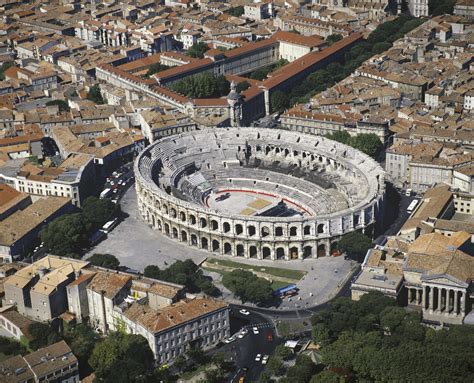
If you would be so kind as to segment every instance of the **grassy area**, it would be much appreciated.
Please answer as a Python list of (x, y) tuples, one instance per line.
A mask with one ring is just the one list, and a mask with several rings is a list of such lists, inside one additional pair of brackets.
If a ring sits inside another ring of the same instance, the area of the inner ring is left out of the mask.
[[(244, 269), (245, 270), (261, 272), (272, 276), (293, 279), (296, 281), (300, 280), (306, 273), (304, 271), (287, 269), (272, 267), (264, 267), (246, 264), (223, 259), (214, 259), (208, 258), (207, 261), (210, 264), (220, 265), (232, 268)], [(210, 271), (215, 271), (214, 269)]]
[[(271, 284), (271, 288), (274, 290), (284, 287), (288, 285), (288, 282), (278, 281), (273, 280)], [(229, 273), (226, 271), (217, 269), (206, 267), (202, 267), (202, 269), (203, 269), (210, 272), (214, 272), (219, 274), (223, 276)]]

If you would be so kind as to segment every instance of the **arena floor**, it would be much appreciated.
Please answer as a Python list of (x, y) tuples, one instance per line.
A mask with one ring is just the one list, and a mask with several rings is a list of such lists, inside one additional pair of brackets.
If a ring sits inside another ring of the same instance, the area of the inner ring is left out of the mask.
[(291, 216), (300, 214), (307, 215), (304, 209), (286, 200), (285, 204), (289, 208), (282, 212), (281, 209), (272, 209), (272, 212), (268, 213), (269, 209), (276, 206), (281, 201), (280, 197), (251, 191), (239, 190), (223, 190), (212, 194), (207, 198), (206, 203), (209, 208), (221, 211), (228, 214), (235, 214), (245, 216), (265, 215), (270, 216), (281, 216), (284, 214)]

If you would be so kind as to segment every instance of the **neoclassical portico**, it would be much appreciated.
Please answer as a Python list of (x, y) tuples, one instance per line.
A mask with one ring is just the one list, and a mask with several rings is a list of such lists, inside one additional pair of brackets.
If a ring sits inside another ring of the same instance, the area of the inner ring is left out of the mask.
[(466, 314), (466, 306), (467, 288), (460, 286), (438, 285), (440, 284), (430, 283), (423, 283), (422, 290), (422, 302), (423, 318), (426, 320), (431, 320), (446, 323), (461, 324)]

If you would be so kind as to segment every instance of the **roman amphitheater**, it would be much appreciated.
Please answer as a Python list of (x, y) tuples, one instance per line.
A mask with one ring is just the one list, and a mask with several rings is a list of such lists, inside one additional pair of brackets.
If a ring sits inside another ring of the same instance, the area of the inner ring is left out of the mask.
[(275, 129), (241, 128), (217, 128), (186, 133), (161, 139), (148, 147), (140, 154), (135, 163), (136, 187), (140, 214), (154, 229), (179, 242), (218, 254), (262, 259), (287, 260), (326, 256), (334, 249), (341, 235), (373, 224), (382, 213), (385, 188), (384, 171), (373, 159), (350, 147), (318, 136)]

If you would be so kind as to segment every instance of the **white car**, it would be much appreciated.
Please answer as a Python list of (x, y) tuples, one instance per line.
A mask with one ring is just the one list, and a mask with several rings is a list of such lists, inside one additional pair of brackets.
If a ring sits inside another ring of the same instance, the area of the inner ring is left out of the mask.
[(242, 315), (246, 315), (246, 316), (250, 314), (250, 312), (244, 309), (242, 309), (238, 312), (242, 314)]
[(267, 364), (269, 357), (269, 355), (264, 355), (261, 362), (262, 362), (263, 365)]
[(243, 329), (238, 335), (238, 338), (241, 339), (245, 337), (248, 333), (248, 330), (247, 329)]
[(252, 330), (255, 335), (259, 334), (259, 331), (257, 327), (253, 327)]
[(236, 337), (235, 336), (231, 336), (230, 338), (224, 340), (223, 342), (226, 343), (230, 343), (236, 340)]
[(255, 358), (256, 363), (257, 362), (260, 362), (261, 360), (262, 355), (261, 354), (257, 354)]

